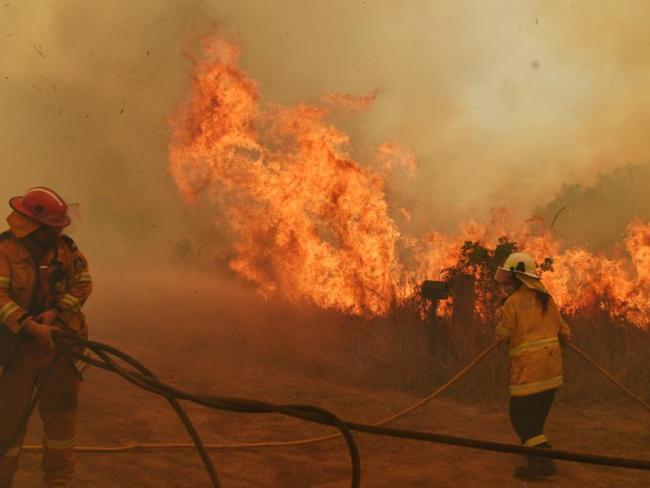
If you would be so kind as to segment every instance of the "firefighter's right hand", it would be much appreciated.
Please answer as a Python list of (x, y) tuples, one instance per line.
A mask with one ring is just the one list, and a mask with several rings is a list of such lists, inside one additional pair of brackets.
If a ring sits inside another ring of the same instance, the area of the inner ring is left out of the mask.
[(24, 329), (37, 340), (38, 343), (50, 349), (54, 349), (53, 332), (57, 331), (57, 328), (49, 325), (39, 323), (31, 319), (25, 323)]

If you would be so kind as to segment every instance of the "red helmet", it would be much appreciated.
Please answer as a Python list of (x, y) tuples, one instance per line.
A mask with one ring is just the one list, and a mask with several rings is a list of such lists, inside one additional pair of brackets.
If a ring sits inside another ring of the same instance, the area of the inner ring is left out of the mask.
[(64, 200), (54, 191), (45, 187), (35, 187), (30, 189), (21, 197), (14, 197), (9, 201), (9, 205), (16, 211), (43, 225), (58, 228), (66, 227), (71, 223), (67, 211), (68, 207)]

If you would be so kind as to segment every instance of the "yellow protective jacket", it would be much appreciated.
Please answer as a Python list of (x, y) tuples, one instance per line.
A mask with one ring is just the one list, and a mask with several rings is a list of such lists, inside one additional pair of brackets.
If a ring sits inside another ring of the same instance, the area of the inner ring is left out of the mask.
[(58, 319), (65, 327), (77, 332), (85, 332), (86, 328), (85, 318), (81, 308), (91, 293), (93, 286), (86, 259), (69, 236), (62, 235), (55, 249), (49, 250), (41, 261), (36, 263), (27, 247), (9, 231), (0, 234), (0, 323), (4, 324), (13, 334), (18, 334), (28, 317), (52, 308), (57, 311)]
[(559, 336), (570, 339), (570, 331), (567, 324), (561, 316), (557, 305), (552, 298), (549, 298), (547, 311), (544, 313), (534, 290), (522, 286), (507, 298), (504, 304), (502, 318), (496, 329), (497, 338), (509, 338), (510, 376), (510, 395), (515, 396), (525, 396), (560, 387), (563, 381), (563, 367)]

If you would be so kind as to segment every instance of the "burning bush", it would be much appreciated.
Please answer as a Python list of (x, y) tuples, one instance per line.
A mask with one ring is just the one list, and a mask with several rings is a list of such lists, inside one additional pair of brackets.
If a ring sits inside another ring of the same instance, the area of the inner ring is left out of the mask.
[[(461, 246), (459, 262), (443, 271), (442, 275), (454, 295), (450, 314), (436, 317), (435, 321), (427, 326), (431, 355), (440, 377), (450, 376), (468, 362), (493, 339), (493, 329), (498, 318), (503, 296), (493, 279), (497, 266), (503, 262), (508, 254), (517, 250), (517, 244), (502, 236), (494, 248), (488, 248), (477, 242), (468, 241)], [(572, 329), (575, 342), (626, 385), (643, 396), (650, 397), (647, 385), (650, 384), (650, 363), (647, 352), (650, 348), (650, 334), (647, 329), (612, 313), (618, 298), (604, 290), (596, 299), (583, 303), (578, 307), (569, 307), (565, 315)], [(567, 388), (563, 390), (562, 398), (571, 401), (585, 401), (623, 399), (617, 390), (588, 365), (568, 351), (566, 357)], [(504, 396), (506, 391), (505, 354), (498, 358), (489, 358), (480, 370), (471, 374), (455, 393), (463, 397), (495, 399)], [(552, 274), (547, 261), (545, 277)]]

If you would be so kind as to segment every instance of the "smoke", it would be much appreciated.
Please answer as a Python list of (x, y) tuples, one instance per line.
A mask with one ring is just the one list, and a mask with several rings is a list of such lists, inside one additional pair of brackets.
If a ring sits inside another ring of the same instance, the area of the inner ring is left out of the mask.
[(244, 64), (268, 99), (287, 103), (316, 98), (325, 90), (361, 93), (378, 88), (376, 106), (359, 121), (358, 147), (394, 139), (414, 149), (421, 168), (412, 180), (394, 182), (392, 195), (412, 210), (411, 230), (454, 230), (457, 223), (472, 217), (485, 219), (492, 207), (513, 207), (517, 216), (528, 217), (535, 207), (552, 199), (564, 183), (591, 185), (599, 174), (630, 163), (647, 162), (648, 144), (645, 135), (648, 96), (644, 88), (648, 74), (646, 30), (643, 19), (648, 6), (639, 2), (620, 2), (603, 5), (584, 3), (498, 1), (492, 2), (412, 2), (398, 7), (392, 2), (332, 2), (313, 4), (299, 1), (264, 7), (251, 3), (231, 14), (245, 49)]
[(0, 15), (0, 40), (3, 56), (0, 102), (2, 106), (0, 157), (4, 169), (0, 184), (0, 191), (7, 198), (35, 185), (51, 185), (72, 203), (76, 225), (71, 231), (93, 263), (115, 263), (163, 255), (177, 236), (187, 230), (185, 213), (166, 172), (167, 117), (171, 107), (180, 96), (185, 82), (187, 63), (181, 52), (184, 43), (196, 33), (208, 30), (210, 23), (197, 1), (171, 2), (81, 2), (59, 1), (6, 2)]
[[(181, 202), (167, 172), (168, 115), (187, 91), (190, 64), (182, 51), (215, 30), (243, 45), (243, 66), (258, 83), (264, 100), (285, 104), (317, 100), (327, 93), (344, 92), (362, 95), (378, 90), (374, 107), (346, 123), (358, 160), (383, 141), (395, 141), (412, 148), (420, 164), (414, 175), (391, 179), (389, 193), (392, 203), (410, 210), (412, 219), (399, 225), (409, 232), (451, 231), (468, 218), (486, 219), (491, 209), (507, 205), (523, 218), (555, 198), (563, 184), (593, 185), (599, 175), (631, 163), (646, 163), (650, 143), (644, 133), (650, 114), (648, 90), (650, 43), (644, 21), (649, 7), (642, 1), (579, 3), (513, 0), (453, 2), (334, 1), (328, 2), (241, 0), (158, 0), (101, 2), (8, 0), (0, 8), (0, 47), (4, 53), (0, 81), (1, 126), (0, 160), (3, 168), (0, 190), (7, 198), (34, 184), (50, 184), (81, 209), (74, 235), (95, 261), (161, 260), (187, 233), (209, 234), (210, 219), (206, 201), (191, 209)], [(603, 243), (611, 239), (585, 227), (576, 238)], [(610, 205), (621, 209), (625, 201), (613, 200)], [(623, 212), (611, 212), (611, 219), (623, 218)], [(627, 223), (615, 223), (611, 235)]]
[(567, 242), (596, 249), (611, 249), (623, 240), (627, 230), (627, 224), (634, 219), (641, 219), (647, 221), (650, 217), (650, 201), (647, 197), (648, 188), (650, 188), (650, 164), (627, 165), (608, 173), (599, 175), (592, 186), (584, 186), (576, 184), (563, 186), (556, 198), (537, 211), (544, 216), (547, 222), (555, 221), (553, 232)]

